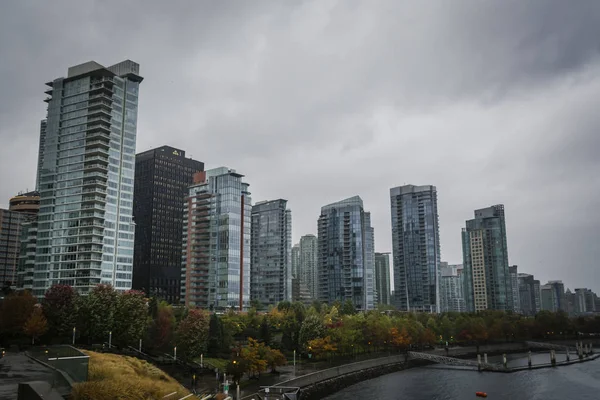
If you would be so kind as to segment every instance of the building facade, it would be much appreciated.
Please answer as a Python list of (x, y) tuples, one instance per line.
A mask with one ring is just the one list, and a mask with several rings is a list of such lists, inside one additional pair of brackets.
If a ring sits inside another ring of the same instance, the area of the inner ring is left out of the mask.
[(41, 174), (42, 165), (44, 164), (44, 156), (46, 136), (47, 120), (45, 119), (40, 121), (40, 130), (38, 150), (38, 157), (36, 173), (36, 191), (39, 191), (39, 186)]
[(181, 302), (190, 307), (199, 307), (216, 311), (222, 311), (227, 309), (248, 310), (250, 303), (250, 261), (251, 215), (252, 208), (248, 182), (244, 182), (242, 175), (226, 167), (222, 167), (195, 174), (194, 183), (189, 189), (184, 212), (184, 218), (181, 283)]
[(168, 146), (164, 146), (136, 154), (133, 206), (133, 215), (135, 223), (135, 236), (133, 266), (133, 288), (176, 305), (180, 302), (181, 276), (181, 249), (183, 226), (183, 204), (189, 188), (193, 183), (193, 175), (204, 170), (204, 163), (185, 157), (185, 151)]
[(33, 294), (39, 297), (53, 284), (69, 284), (82, 294), (87, 294), (96, 284), (109, 284), (121, 291), (131, 289), (133, 260), (134, 226), (132, 218), (133, 189), (139, 85), (143, 78), (139, 74), (139, 65), (128, 60), (107, 68), (93, 61), (69, 68), (67, 76), (48, 83), (48, 110), (39, 183), (40, 198)]
[(20, 253), (20, 245), (22, 224), (26, 221), (27, 216), (21, 212), (0, 209), (0, 288), (14, 288), (17, 284), (17, 275)]
[(535, 280), (533, 275), (522, 273), (518, 273), (519, 296), (520, 304), (520, 312), (529, 316), (535, 316), (541, 309), (541, 288), (539, 280)]
[(299, 245), (299, 260), (298, 275), (300, 280), (299, 285), (300, 288), (305, 287), (312, 299), (318, 299), (318, 286), (319, 281), (318, 270), (318, 241), (316, 235), (309, 234), (301, 237)]
[(556, 312), (560, 310), (568, 312), (568, 307), (565, 294), (564, 284), (559, 280), (554, 281), (550, 281), (546, 284), (541, 287), (542, 310)]
[(374, 284), (374, 236), (369, 213), (364, 210), (362, 200), (358, 195), (344, 200), (322, 207), (318, 222), (318, 296), (319, 300), (330, 304), (336, 301), (343, 303), (350, 300), (357, 310), (369, 310), (375, 308)]
[(37, 234), (37, 215), (39, 211), (40, 201), (39, 193), (36, 190), (31, 192), (21, 193), (13, 197), (9, 201), (9, 211), (22, 214), (22, 220), (19, 227), (19, 238), (15, 270), (15, 274), (13, 274), (12, 283), (18, 288), (31, 290), (34, 271)]
[(440, 260), (440, 251), (439, 230), (436, 187), (428, 185), (423, 186), (406, 185), (390, 189), (391, 207), (392, 242), (394, 281), (394, 304), (402, 311), (439, 312), (440, 307), (438, 273)]
[(440, 312), (465, 312), (466, 310), (463, 286), (462, 265), (458, 264), (453, 265), (446, 262), (440, 262)]
[(465, 298), (468, 311), (473, 312), (489, 309), (506, 311), (513, 310), (513, 297), (511, 279), (509, 272), (504, 205), (496, 205), (484, 209), (476, 210), (474, 219), (466, 221), (466, 228), (463, 228), (462, 234)]
[(513, 310), (516, 314), (521, 312), (521, 307), (519, 287), (518, 274), (518, 265), (513, 265), (508, 268), (510, 277), (511, 285)]
[(389, 305), (391, 304), (390, 279), (390, 262), (389, 257), (390, 253), (375, 253), (375, 282), (376, 304)]
[(296, 244), (292, 246), (291, 253), (291, 262), (292, 274), (293, 278), (298, 278), (299, 276), (300, 254), (300, 244)]
[(292, 227), (291, 210), (287, 209), (287, 200), (279, 199), (277, 200), (258, 202), (252, 207), (251, 216), (251, 256), (250, 261), (251, 279), (250, 288), (251, 300), (258, 300), (263, 306), (276, 305), (281, 301), (292, 301), (292, 259), (291, 255)]

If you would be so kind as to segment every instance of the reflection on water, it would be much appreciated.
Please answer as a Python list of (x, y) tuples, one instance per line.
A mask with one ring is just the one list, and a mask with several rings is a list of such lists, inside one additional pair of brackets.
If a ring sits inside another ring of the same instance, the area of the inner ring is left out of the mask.
[[(600, 400), (600, 359), (593, 361), (560, 367), (508, 373), (467, 371), (450, 367), (431, 366), (406, 370), (359, 383), (328, 397), (327, 400), (357, 399), (386, 399), (435, 400), (474, 399), (476, 391), (485, 391), (488, 395), (488, 399), (532, 400)], [(509, 366), (527, 366), (527, 353), (507, 355)], [(551, 356), (547, 353), (532, 353), (532, 364), (548, 364)], [(502, 363), (502, 356), (489, 356), (488, 363)], [(557, 362), (565, 361), (566, 353), (556, 353)], [(576, 357), (571, 353), (571, 359)]]

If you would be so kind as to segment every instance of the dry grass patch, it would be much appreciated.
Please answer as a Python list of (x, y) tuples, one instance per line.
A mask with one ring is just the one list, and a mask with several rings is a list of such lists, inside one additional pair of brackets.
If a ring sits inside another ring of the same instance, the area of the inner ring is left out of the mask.
[(160, 399), (173, 392), (177, 392), (179, 396), (173, 396), (169, 398), (181, 398), (189, 393), (178, 382), (158, 368), (145, 361), (132, 357), (84, 351), (90, 357), (88, 382), (74, 385), (72, 393), (72, 400), (149, 400)]

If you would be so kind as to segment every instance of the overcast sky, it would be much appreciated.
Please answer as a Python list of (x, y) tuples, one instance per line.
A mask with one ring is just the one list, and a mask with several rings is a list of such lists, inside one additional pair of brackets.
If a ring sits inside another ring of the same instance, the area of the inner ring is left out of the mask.
[(372, 215), (377, 251), (391, 251), (389, 187), (405, 184), (437, 185), (442, 259), (454, 263), (462, 262), (460, 230), (476, 209), (502, 202), (506, 208), (510, 263), (542, 280), (562, 279), (568, 287), (589, 287), (600, 292), (600, 156), (600, 56), (600, 3), (596, 1), (381, 1), (377, 0), (255, 1), (41, 1), (19, 0), (0, 3), (0, 204), (6, 206), (11, 195), (34, 186), (40, 118), (45, 118), (44, 83), (65, 75), (69, 66), (92, 60), (108, 66), (128, 58), (139, 63), (144, 80), (140, 88), (137, 151), (167, 144), (182, 149), (209, 168), (225, 165), (246, 175), (254, 201), (286, 197), (292, 210), (294, 243), (305, 233), (315, 233), (320, 206), (359, 194)]

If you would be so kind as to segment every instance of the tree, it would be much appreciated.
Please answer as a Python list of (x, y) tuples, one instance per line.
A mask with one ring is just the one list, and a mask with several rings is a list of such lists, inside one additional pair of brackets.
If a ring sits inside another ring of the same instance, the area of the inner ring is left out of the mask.
[(98, 285), (86, 296), (80, 296), (77, 305), (79, 310), (78, 317), (77, 330), (90, 341), (108, 341), (110, 332), (114, 329), (114, 317), (118, 294), (111, 285)]
[(149, 332), (150, 336), (150, 342), (152, 346), (159, 349), (163, 349), (168, 345), (172, 343), (176, 322), (172, 306), (162, 300), (157, 306), (155, 319), (151, 323)]
[(285, 365), (288, 362), (282, 352), (276, 349), (267, 348), (266, 360), (268, 365), (271, 369), (272, 372), (276, 372), (276, 367)]
[(356, 309), (354, 305), (351, 300), (346, 300), (343, 305), (341, 310), (341, 314), (344, 315), (353, 315), (356, 313)]
[(224, 351), (224, 338), (223, 325), (221, 320), (216, 313), (212, 313), (210, 317), (209, 325), (208, 342), (208, 348), (207, 353), (213, 356), (218, 356), (220, 352)]
[(77, 308), (78, 300), (78, 294), (70, 285), (53, 285), (46, 293), (43, 300), (43, 311), (48, 323), (48, 330), (51, 336), (63, 339), (69, 337), (73, 329), (76, 325), (78, 312)]
[(252, 299), (250, 303), (251, 307), (258, 311), (262, 310), (263, 309), (263, 305), (262, 304), (259, 300), (255, 299)]
[(45, 334), (48, 328), (46, 317), (45, 317), (42, 309), (39, 305), (34, 307), (33, 311), (25, 323), (23, 329), (24, 333), (32, 338), (32, 344), (35, 344), (35, 339)]
[(400, 331), (395, 327), (390, 330), (391, 342), (394, 347), (400, 350), (406, 350), (411, 343), (412, 339), (409, 335), (407, 330), (404, 326)]
[(325, 328), (322, 323), (318, 316), (308, 316), (304, 321), (300, 329), (299, 336), (299, 346), (307, 346), (308, 342), (314, 339), (318, 338), (323, 337), (325, 332)]
[(18, 336), (23, 334), (23, 328), (26, 322), (32, 313), (37, 300), (33, 297), (29, 291), (22, 291), (20, 292), (13, 292), (4, 299), (0, 305), (0, 332), (7, 334), (9, 336)]
[(148, 307), (144, 292), (131, 290), (117, 296), (117, 298), (114, 315), (114, 325), (113, 332), (116, 341), (125, 346), (137, 343), (143, 336), (149, 324)]
[(262, 320), (260, 326), (260, 337), (266, 346), (269, 346), (271, 341), (271, 329), (269, 324), (269, 320), (267, 316), (264, 316)]
[(431, 329), (427, 328), (422, 331), (420, 336), (419, 338), (419, 342), (421, 345), (425, 345), (434, 346), (436, 341), (436, 337), (434, 332)]
[(244, 360), (247, 372), (253, 375), (253, 376), (258, 375), (265, 370), (268, 364), (267, 363), (265, 351), (263, 345), (253, 338), (249, 337), (248, 340), (248, 346), (244, 347), (241, 352), (240, 356)]
[(176, 345), (181, 349), (181, 353), (190, 358), (195, 358), (206, 352), (208, 340), (209, 322), (209, 315), (207, 311), (196, 309), (191, 309), (185, 319), (180, 322), (176, 335)]
[(315, 354), (315, 357), (319, 358), (329, 356), (337, 350), (337, 346), (332, 340), (330, 336), (326, 336), (325, 338), (317, 338), (312, 340), (308, 342), (308, 348), (311, 353)]

